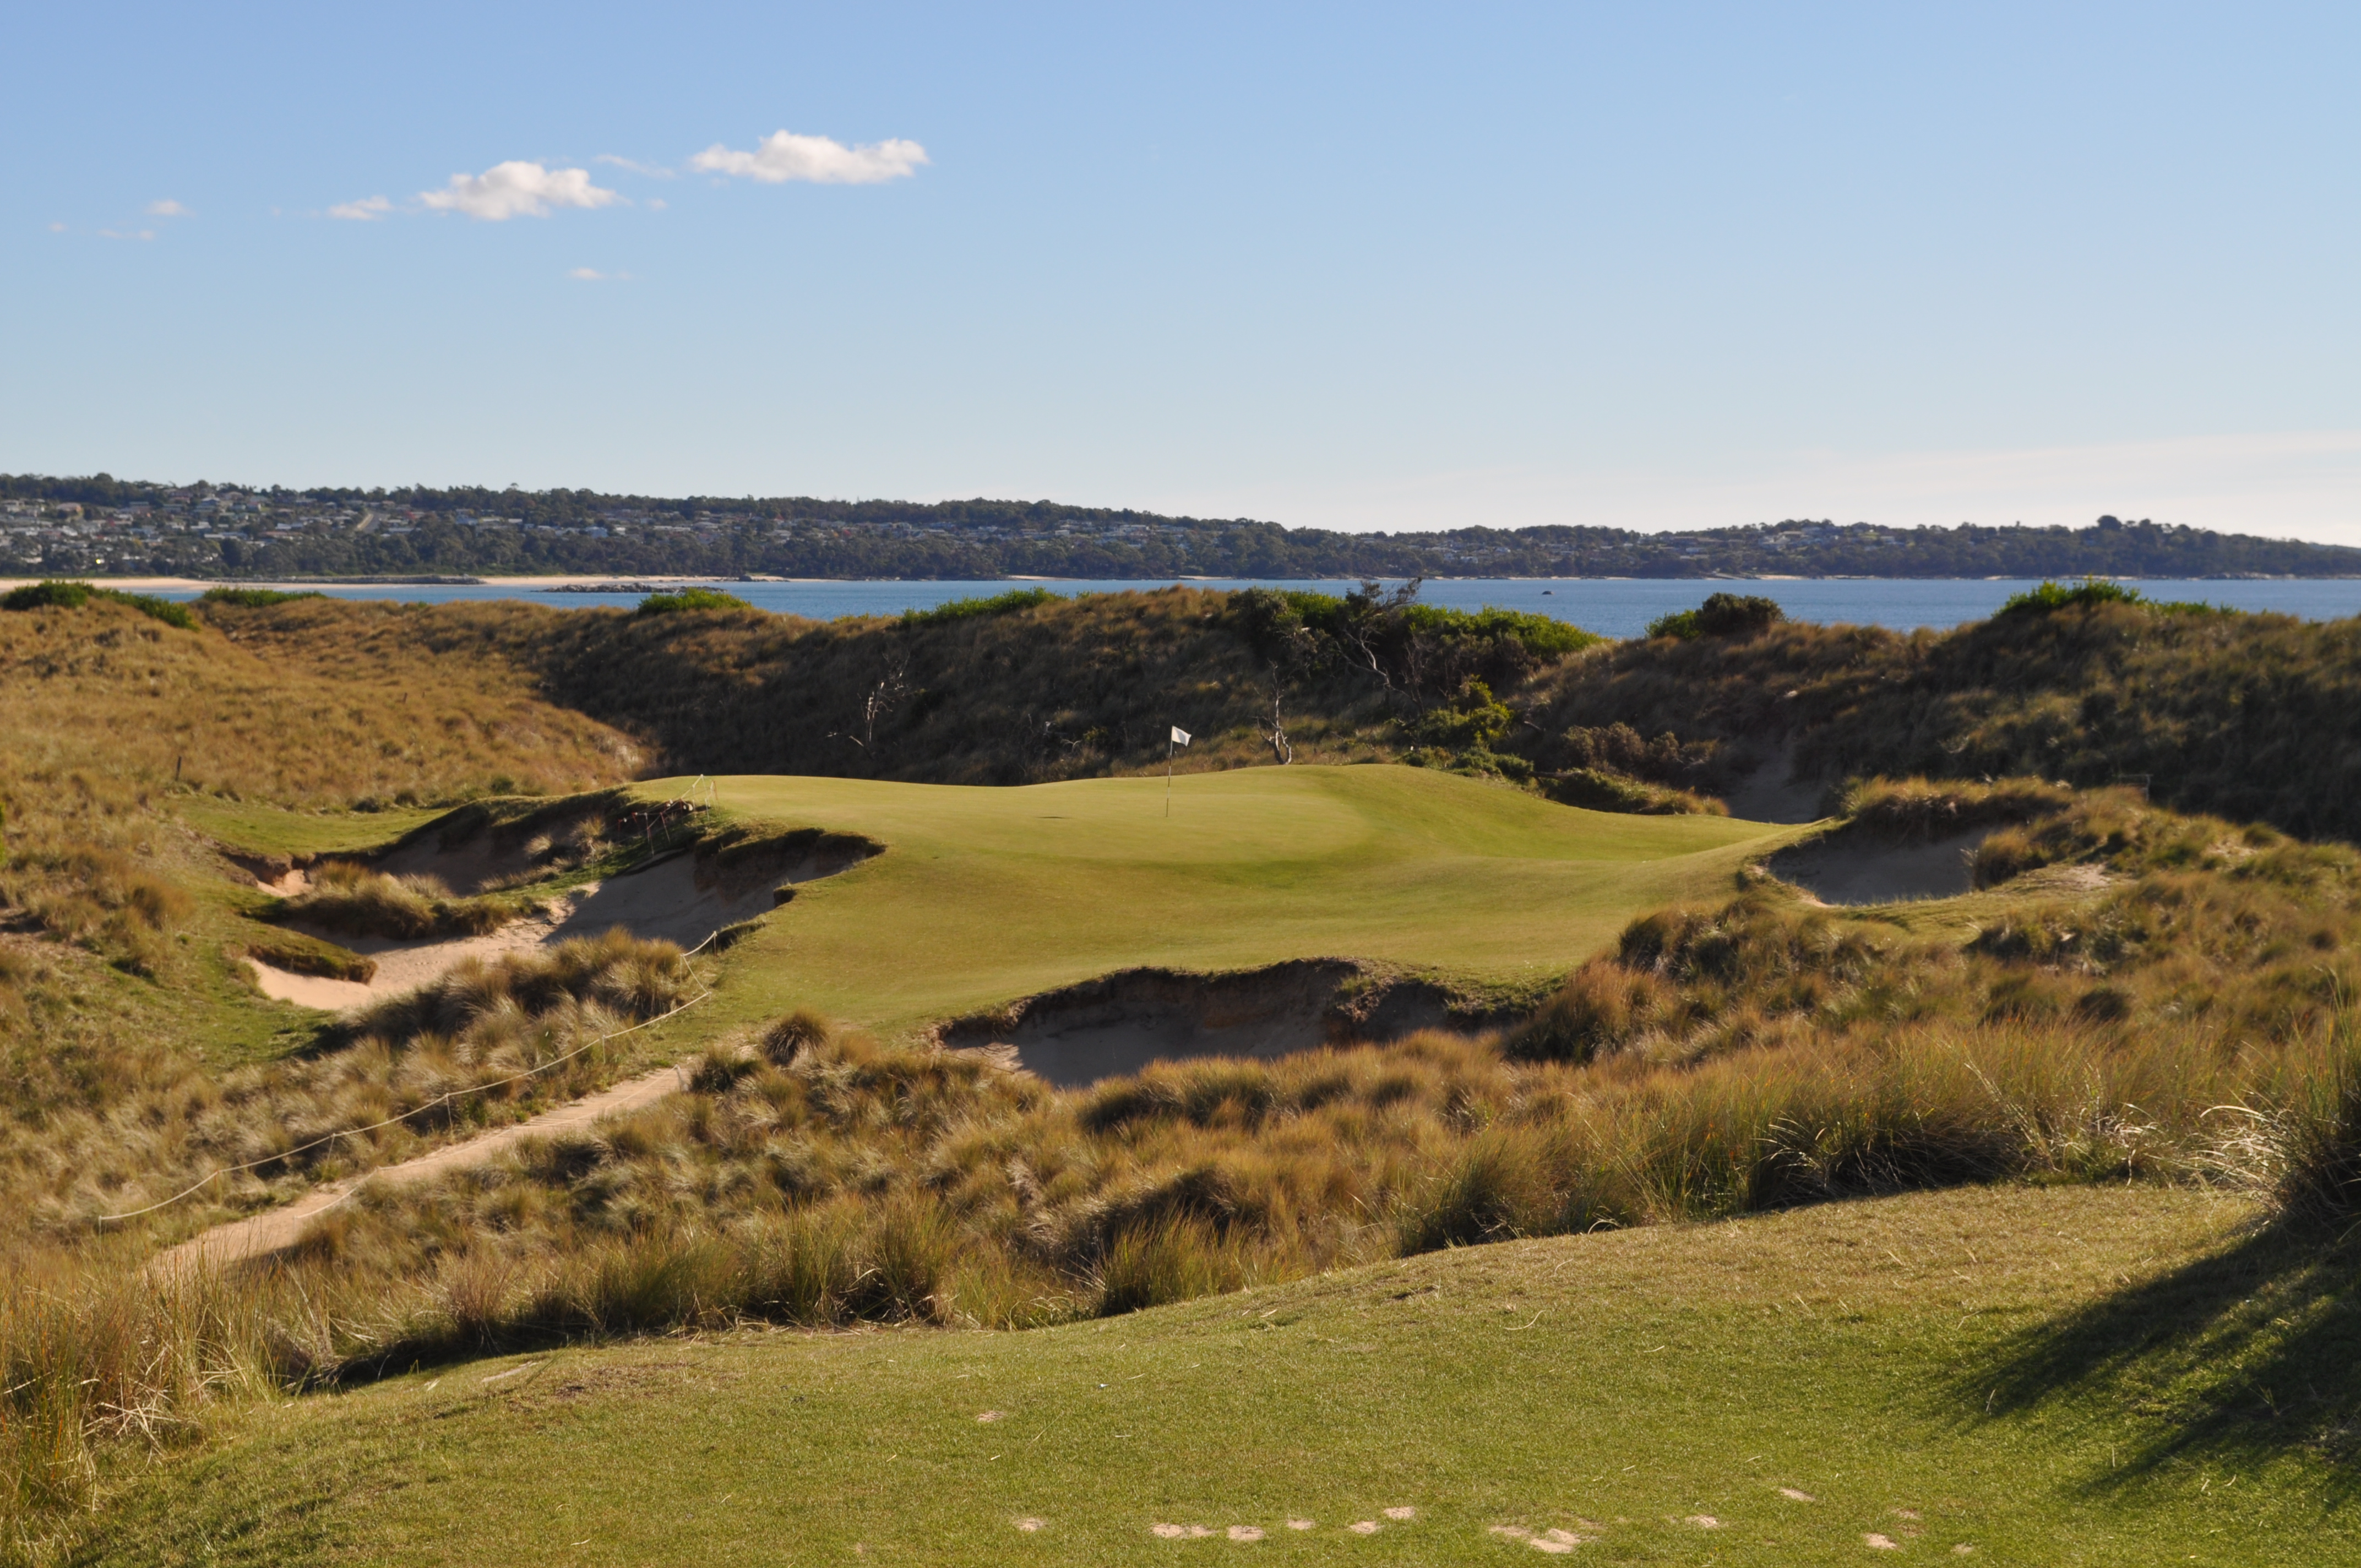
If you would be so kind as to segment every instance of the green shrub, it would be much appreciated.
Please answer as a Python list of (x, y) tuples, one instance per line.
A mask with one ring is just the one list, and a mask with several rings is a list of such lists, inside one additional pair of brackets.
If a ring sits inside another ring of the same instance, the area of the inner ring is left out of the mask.
[(80, 609), (89, 601), (93, 590), (90, 584), (75, 581), (47, 580), (16, 587), (0, 598), (0, 610), (23, 611), (44, 608)]
[(1411, 729), (1420, 743), (1456, 751), (1488, 751), (1510, 730), (1516, 720), (1513, 711), (1495, 699), (1490, 687), (1481, 680), (1469, 679), (1461, 691), (1456, 707), (1436, 707), (1421, 716)]
[(2223, 608), (2197, 601), (2162, 601), (2151, 599), (2134, 587), (2109, 579), (2093, 577), (2070, 585), (2047, 579), (2035, 587), (2011, 596), (1996, 615), (2044, 615), (2069, 609), (2090, 609), (2110, 604), (2132, 605), (2164, 613), (2209, 615), (2237, 613)]
[(687, 611), (732, 610), (752, 610), (755, 607), (735, 595), (702, 587), (689, 587), (684, 588), (652, 593), (643, 598), (634, 613), (641, 616)]
[(1649, 638), (1667, 637), (1687, 641), (1701, 637), (1741, 639), (1756, 635), (1786, 618), (1778, 603), (1767, 598), (1719, 592), (1709, 595), (1697, 609), (1668, 613), (1649, 623), (1645, 631)]
[(1639, 780), (1598, 768), (1576, 768), (1548, 780), (1548, 793), (1562, 804), (1597, 811), (1648, 815), (1673, 815), (1686, 814), (1728, 815), (1728, 808), (1721, 801), (1692, 792)]
[(197, 630), (198, 623), (188, 607), (150, 595), (132, 594), (71, 580), (47, 580), (19, 587), (0, 598), (0, 609), (21, 611), (45, 608), (81, 609), (94, 598), (118, 603), (180, 630)]
[(2047, 579), (2033, 588), (2011, 595), (1998, 613), (2002, 615), (2045, 614), (2066, 609), (2086, 609), (2103, 604), (2119, 603), (2137, 605), (2148, 602), (2138, 590), (2111, 580), (2093, 577), (2072, 586)]
[(98, 596), (136, 609), (150, 618), (180, 630), (197, 630), (199, 623), (191, 609), (185, 605), (154, 596), (124, 593), (114, 590), (98, 590)]
[(928, 609), (907, 609), (900, 620), (905, 626), (946, 624), (971, 618), (1007, 614), (1055, 602), (1060, 597), (1042, 587), (1012, 589), (995, 596), (965, 598), (952, 600)]
[(1489, 607), (1473, 612), (1426, 604), (1413, 604), (1404, 610), (1404, 620), (1413, 630), (1451, 639), (1488, 641), (1512, 637), (1534, 656), (1548, 660), (1596, 644), (1604, 639), (1575, 625), (1545, 616)]
[[(1511, 639), (1535, 658), (1552, 659), (1603, 641), (1598, 635), (1547, 616), (1491, 607), (1471, 611), (1412, 601), (1389, 606), (1406, 632), (1431, 641), (1491, 643)], [(1387, 605), (1370, 583), (1358, 594), (1341, 597), (1308, 590), (1254, 588), (1238, 591), (1233, 598), (1257, 640), (1267, 642), (1296, 627), (1327, 639), (1345, 640), (1359, 620), (1386, 613)]]
[(299, 600), (322, 598), (328, 597), (317, 590), (290, 591), (267, 588), (216, 586), (202, 595), (198, 602), (250, 609), (261, 609)]

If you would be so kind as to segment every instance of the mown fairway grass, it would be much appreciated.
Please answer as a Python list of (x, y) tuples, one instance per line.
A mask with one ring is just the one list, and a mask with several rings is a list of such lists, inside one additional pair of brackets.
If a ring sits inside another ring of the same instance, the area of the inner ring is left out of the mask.
[[(2181, 1190), (2010, 1187), (1828, 1205), (1717, 1224), (1598, 1234), (1436, 1254), (1093, 1323), (1026, 1332), (744, 1332), (429, 1367), (375, 1387), (253, 1410), (203, 1453), (169, 1464), (111, 1503), (91, 1563), (1528, 1563), (1533, 1549), (1494, 1527), (1578, 1534), (1577, 1560), (1636, 1563), (2322, 1563), (2356, 1561), (2361, 1531), (2340, 1502), (2351, 1479), (2262, 1422), (2211, 1448), (2175, 1421), (2231, 1365), (2266, 1378), (2281, 1341), (2321, 1331), (2319, 1313), (2277, 1299), (2245, 1204)], [(2136, 1374), (2108, 1373), (2100, 1363), (2146, 1340)], [(1156, 1524), (1203, 1527), (1209, 1537), (1159, 1539)]]
[(347, 854), (373, 850), (390, 846), (410, 831), (445, 814), (442, 807), (393, 807), (373, 812), (299, 813), (262, 804), (192, 797), (175, 803), (179, 815), (214, 839), (236, 849), (269, 854)]
[[(1531, 992), (1606, 945), (1634, 914), (1675, 901), (1724, 894), (1738, 866), (1795, 830), (1713, 817), (1647, 817), (1587, 812), (1453, 775), (1405, 766), (1251, 768), (1179, 777), (1166, 817), (1164, 779), (1098, 779), (1011, 788), (937, 786), (826, 778), (743, 776), (718, 780), (718, 803), (735, 817), (866, 834), (888, 846), (886, 853), (836, 877), (809, 884), (726, 959), (729, 1015), (767, 1016), (788, 1005), (808, 1005), (891, 1034), (1125, 967), (1149, 965), (1213, 971), (1316, 955), (1374, 959), (1442, 975), (1475, 988)], [(680, 791), (686, 780), (641, 786), (658, 799)]]

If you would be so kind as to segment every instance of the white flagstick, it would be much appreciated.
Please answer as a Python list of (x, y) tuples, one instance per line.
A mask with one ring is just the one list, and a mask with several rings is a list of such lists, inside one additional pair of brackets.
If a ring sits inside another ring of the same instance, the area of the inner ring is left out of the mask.
[(1168, 741), (1168, 780), (1167, 817), (1170, 813), (1170, 799), (1174, 750), (1176, 746), (1184, 748), (1190, 743), (1191, 737), (1188, 732), (1174, 725), (1170, 730)]

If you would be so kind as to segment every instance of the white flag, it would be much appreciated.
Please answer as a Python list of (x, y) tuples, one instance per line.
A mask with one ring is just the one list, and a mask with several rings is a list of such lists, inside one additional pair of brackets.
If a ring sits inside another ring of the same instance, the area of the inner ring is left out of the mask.
[(1170, 739), (1172, 743), (1184, 747), (1190, 744), (1191, 738), (1191, 733), (1175, 726), (1170, 729)]

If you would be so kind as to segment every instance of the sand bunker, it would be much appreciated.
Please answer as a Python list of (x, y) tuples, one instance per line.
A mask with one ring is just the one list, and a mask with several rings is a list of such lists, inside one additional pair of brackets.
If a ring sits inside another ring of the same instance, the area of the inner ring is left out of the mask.
[(1371, 970), (1352, 959), (1301, 959), (1252, 970), (1203, 975), (1153, 968), (1126, 970), (1016, 1002), (997, 1012), (957, 1020), (936, 1030), (937, 1041), (947, 1047), (1014, 1052), (1017, 1065), (1062, 1088), (1137, 1071), (1152, 1061), (1212, 1057), (1270, 1058), (1325, 1045), (1390, 1040), (1423, 1028), (1477, 1030), (1507, 1020), (1464, 1007), (1433, 982)]
[[(588, 824), (598, 837), (605, 837), (618, 803), (610, 798), (576, 798), (541, 808), (509, 822), (494, 823), (478, 808), (464, 807), (415, 830), (373, 861), (373, 868), (389, 875), (431, 875), (461, 895), (474, 894), (533, 873), (551, 858), (551, 845), (570, 839), (575, 831)], [(625, 839), (637, 836), (625, 825), (618, 835)]]
[(266, 996), (324, 1011), (342, 1011), (419, 988), (469, 958), (488, 959), (588, 932), (571, 928), (575, 914), (600, 884), (589, 884), (574, 894), (553, 900), (544, 915), (522, 920), (481, 936), (409, 941), (380, 938), (356, 938), (299, 924), (290, 927), (339, 945), (374, 959), (378, 968), (370, 980), (363, 982), (299, 974), (248, 957), (247, 962)]
[(483, 892), (495, 883), (533, 871), (535, 863), (525, 847), (526, 839), (481, 829), (465, 841), (447, 843), (431, 832), (420, 832), (372, 862), (373, 869), (392, 876), (424, 874), (436, 878), (456, 894), (467, 895)]
[(1732, 817), (1745, 820), (1797, 826), (1819, 820), (1827, 814), (1821, 807), (1826, 788), (1818, 778), (1795, 779), (1794, 742), (1786, 741), (1723, 797)]
[(1774, 854), (1765, 863), (1773, 873), (1831, 905), (1857, 905), (1960, 895), (1973, 890), (1972, 854), (1993, 829), (1987, 827), (1929, 839), (1894, 839), (1863, 832), (1839, 830)]
[[(329, 1012), (348, 1009), (423, 986), (467, 959), (487, 959), (621, 927), (642, 939), (665, 939), (691, 948), (725, 928), (759, 917), (783, 903), (794, 884), (834, 874), (878, 851), (875, 845), (815, 833), (790, 835), (745, 855), (697, 855), (684, 851), (627, 874), (582, 885), (551, 900), (544, 913), (481, 936), (412, 941), (346, 936), (295, 927), (375, 959), (378, 970), (367, 983), (292, 973), (249, 958), (248, 964), (267, 996)], [(441, 877), (445, 870), (438, 861), (423, 868)]]

